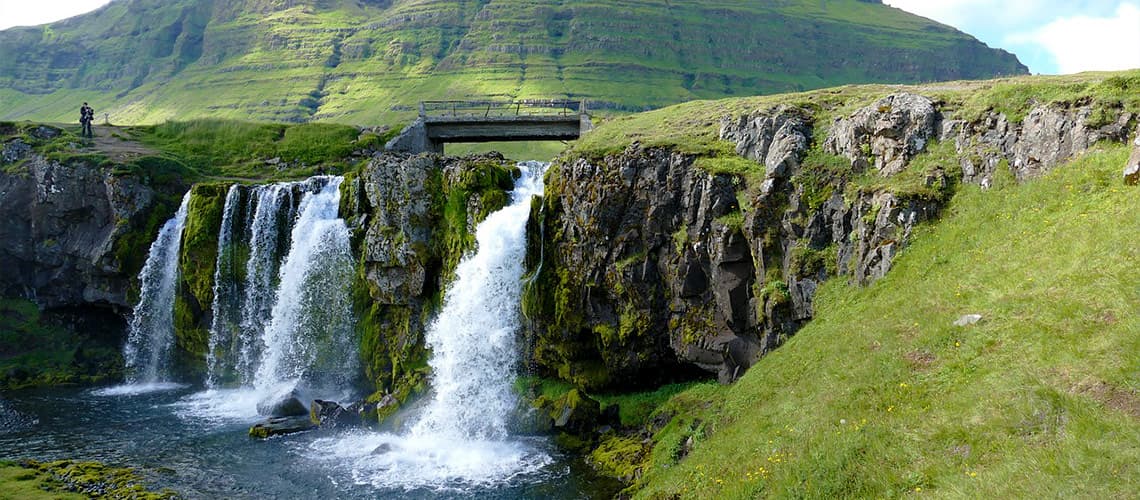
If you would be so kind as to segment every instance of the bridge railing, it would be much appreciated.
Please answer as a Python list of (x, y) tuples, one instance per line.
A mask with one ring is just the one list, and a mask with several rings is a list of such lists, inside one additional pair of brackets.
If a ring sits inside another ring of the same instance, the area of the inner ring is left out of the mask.
[(486, 118), (528, 116), (575, 116), (582, 112), (582, 101), (558, 99), (529, 99), (527, 100), (495, 101), (491, 100), (455, 101), (422, 101), (419, 105), (419, 116), (426, 119), (440, 118), (465, 117)]

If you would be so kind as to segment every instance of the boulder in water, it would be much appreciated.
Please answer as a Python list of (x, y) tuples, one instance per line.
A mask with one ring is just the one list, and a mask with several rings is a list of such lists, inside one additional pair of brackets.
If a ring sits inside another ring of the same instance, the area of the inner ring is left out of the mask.
[(309, 416), (312, 423), (324, 427), (332, 428), (357, 425), (361, 424), (362, 420), (359, 413), (351, 411), (332, 401), (318, 400), (314, 400), (310, 406)]
[(300, 394), (295, 389), (288, 392), (276, 394), (258, 403), (257, 410), (260, 415), (271, 417), (296, 417), (309, 415), (309, 410), (303, 402)]
[(383, 455), (391, 452), (395, 450), (395, 447), (390, 443), (383, 443), (376, 447), (371, 453), (373, 455)]
[(256, 424), (250, 428), (249, 435), (254, 438), (266, 439), (272, 436), (290, 434), (310, 430), (318, 427), (306, 416), (293, 416), (291, 417), (273, 417), (263, 422)]

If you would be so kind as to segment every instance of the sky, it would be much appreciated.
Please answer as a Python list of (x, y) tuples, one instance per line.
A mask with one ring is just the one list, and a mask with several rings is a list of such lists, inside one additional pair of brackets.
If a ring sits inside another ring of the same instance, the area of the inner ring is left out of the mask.
[[(1016, 54), (1033, 74), (1065, 74), (1094, 70), (1114, 70), (1140, 68), (1140, 0), (883, 0), (887, 4), (947, 24), (976, 37), (992, 47), (1002, 48)], [(111, 0), (0, 0), (0, 30), (13, 26), (37, 25), (62, 19), (90, 11), (106, 4)]]
[(1034, 74), (1066, 74), (1094, 70), (1115, 70), (1140, 68), (1140, 0), (883, 0), (887, 4), (953, 26), (974, 36), (989, 45), (1013, 52)]

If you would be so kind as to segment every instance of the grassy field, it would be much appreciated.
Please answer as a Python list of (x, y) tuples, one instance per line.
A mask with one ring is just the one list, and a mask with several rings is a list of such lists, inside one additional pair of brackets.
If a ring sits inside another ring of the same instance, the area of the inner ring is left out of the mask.
[[(815, 319), (778, 350), (759, 361), (739, 382), (731, 386), (698, 385), (680, 393), (657, 411), (678, 415), (654, 436), (654, 449), (635, 491), (644, 498), (838, 497), (881, 498), (912, 496), (967, 498), (1130, 498), (1140, 489), (1140, 250), (1134, 244), (1140, 200), (1135, 189), (1122, 186), (1118, 172), (1129, 155), (1127, 146), (1101, 146), (1036, 181), (982, 191), (973, 185), (961, 188), (939, 222), (924, 225), (885, 278), (864, 289), (832, 279), (817, 294)], [(965, 314), (980, 314), (983, 320), (969, 327), (952, 325)]]

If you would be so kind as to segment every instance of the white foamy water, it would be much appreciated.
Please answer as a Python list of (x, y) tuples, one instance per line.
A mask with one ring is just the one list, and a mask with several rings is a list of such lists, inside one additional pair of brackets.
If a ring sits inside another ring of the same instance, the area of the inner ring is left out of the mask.
[(178, 274), (178, 262), (182, 236), (191, 196), (187, 191), (175, 215), (163, 225), (158, 236), (149, 249), (148, 256), (140, 275), (140, 299), (133, 312), (124, 353), (128, 385), (151, 384), (162, 381), (169, 377), (170, 355), (174, 345), (173, 311)]
[(131, 396), (170, 391), (176, 390), (188, 387), (186, 384), (182, 384), (169, 382), (155, 382), (151, 383), (127, 384), (98, 389), (92, 391), (92, 395), (109, 397), (114, 396)]
[(210, 389), (184, 397), (172, 405), (175, 414), (186, 420), (216, 424), (222, 424), (236, 422), (250, 422), (263, 418), (258, 415), (257, 405), (265, 396), (265, 392), (249, 387), (236, 389)]
[(521, 284), (526, 243), (525, 231), (532, 197), (543, 193), (542, 177), (547, 163), (529, 162), (519, 164), (523, 175), (517, 182), (509, 206), (490, 215), (476, 230), (477, 251), (465, 257), (457, 267), (456, 278), (445, 295), (442, 311), (429, 328), (425, 339), (431, 350), (433, 399), (428, 403), (417, 421), (406, 434), (366, 433), (316, 440), (308, 451), (313, 459), (328, 461), (334, 467), (348, 467), (355, 482), (381, 488), (446, 490), (502, 484), (540, 471), (554, 460), (539, 448), (507, 434), (507, 420), (517, 404), (511, 388), (516, 361), (515, 337), (519, 328)]

